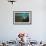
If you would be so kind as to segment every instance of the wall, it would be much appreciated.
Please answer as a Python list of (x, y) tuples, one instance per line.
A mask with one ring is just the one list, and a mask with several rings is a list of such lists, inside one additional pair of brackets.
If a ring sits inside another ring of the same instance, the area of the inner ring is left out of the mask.
[[(34, 40), (40, 41), (41, 40), (45, 40), (44, 36), (45, 37), (44, 35), (46, 35), (46, 34), (43, 34), (46, 32), (46, 30), (45, 32), (46, 28), (44, 28), (45, 26), (45, 18), (46, 20), (45, 16), (46, 17), (43, 13), (42, 6), (43, 3), (42, 0), (16, 0), (16, 1), (13, 5), (9, 2), (6, 0), (0, 0), (0, 40), (12, 40), (10, 39), (15, 40), (15, 38), (16, 38), (18, 33), (21, 32), (25, 32), (31, 34), (31, 38)], [(32, 25), (14, 25), (13, 22), (13, 11), (17, 11), (18, 10), (28, 10), (26, 11), (30, 10), (28, 11), (32, 10)]]

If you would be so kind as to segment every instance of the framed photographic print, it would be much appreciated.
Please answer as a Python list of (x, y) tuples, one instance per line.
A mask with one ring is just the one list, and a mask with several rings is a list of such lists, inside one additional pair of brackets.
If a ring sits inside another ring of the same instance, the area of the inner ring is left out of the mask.
[(18, 25), (27, 25), (32, 24), (32, 11), (13, 11), (13, 24)]

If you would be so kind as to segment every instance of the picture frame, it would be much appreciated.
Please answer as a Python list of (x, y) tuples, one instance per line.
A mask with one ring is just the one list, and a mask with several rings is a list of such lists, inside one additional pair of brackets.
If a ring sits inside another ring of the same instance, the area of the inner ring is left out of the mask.
[(32, 11), (13, 11), (13, 24), (16, 25), (32, 25)]

